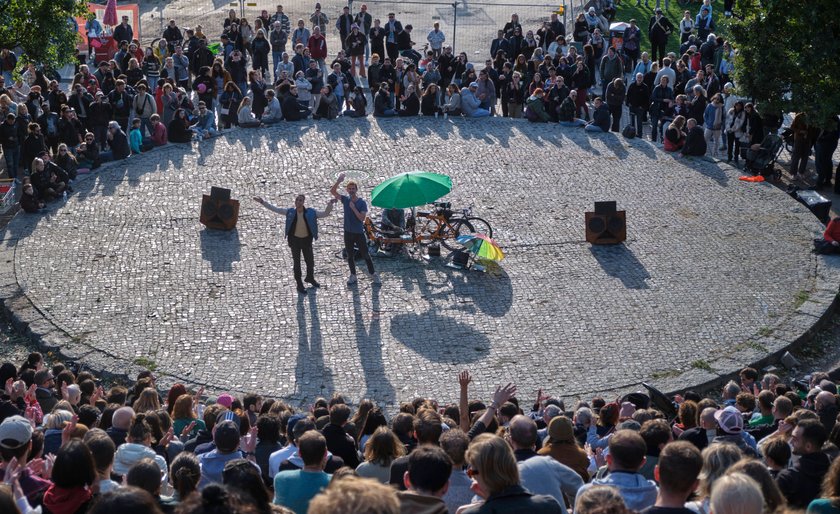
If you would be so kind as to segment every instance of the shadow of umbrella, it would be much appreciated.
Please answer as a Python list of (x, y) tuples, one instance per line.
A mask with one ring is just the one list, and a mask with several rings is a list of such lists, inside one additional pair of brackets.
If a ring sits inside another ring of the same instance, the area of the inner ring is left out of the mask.
[(202, 258), (210, 263), (212, 272), (228, 272), (232, 271), (232, 263), (240, 261), (240, 247), (241, 245), (237, 229), (227, 231), (204, 228), (200, 233), (200, 238)]
[(391, 333), (393, 337), (406, 346), (433, 362), (464, 363), (474, 362), (486, 357), (490, 350), (490, 340), (482, 333), (477, 331), (472, 327), (458, 321), (454, 318), (440, 315), (432, 311), (424, 313), (407, 313), (394, 316), (391, 320)]
[(613, 277), (620, 279), (625, 288), (632, 289), (648, 289), (649, 287), (646, 281), (650, 276), (643, 264), (636, 258), (632, 251), (623, 244), (616, 245), (594, 245), (589, 248), (598, 263), (607, 274)]

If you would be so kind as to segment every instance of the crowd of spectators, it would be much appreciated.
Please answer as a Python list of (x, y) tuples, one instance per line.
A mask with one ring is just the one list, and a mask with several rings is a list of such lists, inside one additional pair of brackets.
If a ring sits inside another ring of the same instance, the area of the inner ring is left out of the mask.
[[(201, 27), (181, 28), (171, 19), (159, 38), (143, 49), (126, 17), (111, 31), (118, 48), (110, 60), (92, 51), (86, 64), (80, 65), (67, 94), (34, 63), (21, 63), (10, 49), (0, 50), (0, 140), (9, 177), (24, 181), (22, 208), (32, 213), (70, 191), (77, 174), (90, 172), (109, 160), (119, 160), (163, 145), (208, 138), (234, 126), (256, 127), (309, 118), (416, 116), (502, 116), (585, 127), (590, 132), (620, 131), (625, 111), (630, 113), (626, 131), (662, 142), (665, 150), (685, 155), (709, 155), (739, 161), (742, 153), (779, 127), (765, 121), (754, 106), (738, 97), (733, 82), (735, 49), (715, 33), (711, 4), (704, 0), (695, 16), (689, 10), (677, 25), (654, 8), (646, 32), (631, 19), (619, 47), (607, 35), (617, 8), (611, 0), (590, 0), (569, 31), (555, 13), (539, 26), (524, 27), (515, 13), (498, 32), (485, 57), (471, 63), (466, 53), (455, 55), (438, 23), (425, 35), (425, 55), (414, 49), (417, 32), (390, 13), (381, 19), (369, 13), (365, 4), (354, 15), (345, 7), (335, 22), (342, 48), (328, 48), (324, 32), (333, 23), (318, 3), (309, 19), (290, 20), (279, 4), (274, 14), (264, 10), (252, 23), (231, 11), (218, 28), (220, 36), (209, 38)], [(806, 130), (800, 140), (818, 144), (817, 164), (821, 185), (830, 182), (832, 148), (837, 148), (837, 130), (811, 134)], [(94, 17), (85, 25), (91, 42), (103, 33), (103, 26)], [(679, 52), (665, 53), (667, 43), (680, 37)], [(807, 153), (795, 163), (798, 174), (808, 162)], [(652, 53), (642, 52), (644, 38)]]
[(0, 402), (0, 504), (4, 513), (169, 513), (423, 513), (727, 514), (836, 513), (840, 508), (840, 431), (837, 386), (826, 373), (815, 373), (805, 382), (784, 383), (775, 375), (745, 368), (713, 398), (688, 391), (670, 398), (638, 392), (611, 399), (598, 396), (570, 403), (539, 391), (531, 403), (516, 394), (516, 385), (497, 386), (491, 398), (471, 398), (469, 371), (457, 375), (458, 395), (448, 399), (417, 398), (400, 404), (398, 412), (388, 413), (367, 398), (354, 405), (338, 393), (301, 409), (257, 394), (208, 396), (177, 383), (164, 392), (157, 389), (155, 374), (145, 370), (129, 388), (114, 384), (106, 391), (93, 374), (60, 364), (49, 367), (40, 353), (33, 353), (18, 367), (8, 361), (0, 365), (0, 381), (5, 385)]

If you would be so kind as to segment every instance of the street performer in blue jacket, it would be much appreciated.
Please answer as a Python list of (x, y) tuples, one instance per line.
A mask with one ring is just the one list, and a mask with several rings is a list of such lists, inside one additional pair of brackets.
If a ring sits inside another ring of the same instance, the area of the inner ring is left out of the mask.
[[(336, 200), (331, 198), (324, 211), (317, 211), (313, 208), (305, 208), (305, 195), (301, 194), (295, 198), (294, 208), (281, 208), (273, 205), (260, 197), (253, 197), (256, 201), (268, 209), (285, 217), (285, 235), (292, 253), (293, 261), (293, 270), (298, 292), (304, 296), (307, 292), (303, 283), (304, 281), (317, 288), (321, 285), (314, 279), (314, 264), (313, 243), (318, 237), (318, 231), (317, 220), (328, 216), (331, 212)], [(302, 282), (301, 261), (301, 252), (305, 261), (307, 270), (306, 276)]]

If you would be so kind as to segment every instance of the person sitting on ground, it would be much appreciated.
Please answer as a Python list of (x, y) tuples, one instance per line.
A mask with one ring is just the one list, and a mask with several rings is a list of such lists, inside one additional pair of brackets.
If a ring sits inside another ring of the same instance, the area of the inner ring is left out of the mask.
[(465, 116), (470, 117), (484, 117), (491, 116), (490, 110), (481, 108), (481, 102), (476, 95), (478, 84), (477, 82), (471, 82), (468, 87), (463, 88), (461, 91), (461, 108)]
[(374, 99), (374, 117), (392, 117), (397, 115), (395, 110), (393, 101), (390, 96), (390, 87), (388, 82), (382, 81)]
[(159, 508), (166, 514), (171, 514), (174, 512), (177, 502), (170, 497), (161, 495), (161, 472), (154, 460), (149, 458), (144, 458), (130, 468), (126, 476), (126, 485), (140, 488), (146, 491), (153, 496)]
[(624, 501), (618, 490), (612, 487), (604, 486), (595, 486), (590, 488), (578, 495), (574, 507), (575, 514), (632, 514), (634, 511), (629, 510), (626, 506)]
[(366, 117), (367, 100), (365, 96), (364, 91), (361, 86), (356, 86), (353, 92), (352, 109), (347, 109), (344, 114), (354, 118), (361, 118)]
[(640, 511), (654, 505), (657, 497), (657, 487), (655, 482), (645, 479), (638, 471), (644, 463), (647, 448), (644, 440), (636, 431), (625, 429), (613, 433), (609, 439), (607, 459), (607, 468), (610, 474), (603, 478), (593, 480), (590, 484), (584, 484), (578, 494), (595, 485), (606, 485), (616, 487), (623, 497), (628, 508), (634, 510)]
[(375, 480), (351, 476), (332, 481), (326, 489), (310, 501), (309, 505), (308, 514), (356, 514), (363, 512), (374, 514), (400, 514), (400, 504), (397, 498), (395, 490), (387, 485), (379, 484)]
[(707, 146), (703, 129), (698, 124), (694, 117), (687, 120), (687, 133), (684, 144), (678, 156), (679, 157), (692, 156), (701, 157), (705, 155), (707, 150)]
[(567, 417), (561, 414), (551, 419), (549, 423), (547, 440), (543, 447), (537, 452), (541, 455), (548, 455), (577, 472), (585, 484), (590, 478), (588, 470), (590, 462), (586, 452), (578, 446), (574, 436), (574, 427), (572, 421)]
[(23, 184), (23, 190), (19, 201), (22, 209), (28, 213), (36, 213), (43, 209), (46, 205), (35, 192), (34, 188), (29, 178), (25, 178)]
[(208, 109), (204, 101), (199, 101), (198, 110), (195, 121), (192, 126), (192, 130), (196, 133), (199, 139), (208, 139), (218, 134), (216, 127), (215, 114)]
[(600, 97), (595, 97), (594, 104), (593, 121), (589, 123), (585, 126), (585, 130), (591, 132), (608, 132), (610, 128), (611, 118), (609, 109)]
[(299, 121), (308, 118), (311, 112), (299, 96), (299, 85), (292, 85), (289, 90), (289, 93), (283, 98), (282, 105), (282, 113), (286, 121)]
[(545, 110), (544, 96), (544, 92), (542, 88), (536, 88), (531, 96), (526, 100), (526, 118), (532, 122), (547, 122), (551, 121), (551, 118)]
[(177, 109), (171, 122), (169, 123), (167, 132), (170, 141), (174, 143), (187, 143), (191, 142), (194, 134), (190, 129), (190, 123), (185, 109)]
[(253, 449), (256, 444), (256, 437), (252, 434), (246, 435), (245, 451), (240, 451), (240, 420), (238, 415), (231, 411), (223, 411), (218, 417), (213, 430), (213, 441), (216, 448), (198, 456), (202, 472), (202, 476), (198, 488), (202, 489), (211, 483), (221, 483), (223, 470), (226, 464), (232, 460), (245, 458), (247, 453), (250, 461), (254, 461)]
[(150, 458), (154, 460), (160, 469), (164, 480), (166, 479), (167, 467), (166, 460), (155, 452), (151, 447), (152, 439), (152, 430), (145, 418), (145, 414), (138, 414), (134, 417), (126, 438), (126, 442), (118, 447), (114, 457), (114, 461), (113, 470), (114, 474), (121, 476), (126, 475), (133, 465), (145, 458)]
[(560, 126), (573, 127), (577, 127), (586, 126), (587, 122), (584, 120), (576, 117), (577, 106), (576, 105), (578, 91), (575, 89), (570, 90), (568, 95), (561, 103), (558, 112)]
[(132, 126), (129, 135), (130, 146), (132, 153), (136, 155), (154, 148), (150, 140), (142, 135), (141, 121), (138, 117), (132, 120)]
[(336, 95), (334, 94), (332, 86), (328, 84), (322, 87), (318, 105), (313, 114), (313, 119), (321, 119), (334, 120), (340, 113), (340, 107)]
[[(67, 189), (67, 184), (59, 180), (58, 176), (47, 167), (43, 159), (36, 157), (32, 163), (32, 172), (31, 177), (33, 184), (37, 189), (42, 199), (47, 202), (60, 198)], [(48, 408), (43, 410), (47, 412)]]
[(446, 101), (442, 108), (442, 112), (446, 115), (460, 116), (462, 114), (461, 105), (461, 95), (457, 85), (451, 83), (447, 88)]
[(409, 84), (406, 89), (405, 94), (401, 96), (400, 101), (401, 108), (398, 114), (400, 117), (416, 116), (420, 113), (420, 100), (417, 95), (415, 87), (413, 84)]
[(660, 453), (658, 462), (654, 470), (654, 476), (660, 485), (655, 504), (641, 512), (645, 514), (691, 514), (694, 512), (684, 507), (685, 503), (690, 495), (695, 491), (699, 483), (698, 477), (703, 465), (703, 460), (700, 450), (689, 441), (677, 441), (666, 444)]
[(840, 217), (834, 217), (828, 224), (821, 239), (814, 239), (814, 252), (820, 254), (836, 254), (840, 253)]
[(668, 152), (676, 152), (682, 149), (685, 144), (686, 136), (683, 128), (685, 125), (685, 118), (681, 115), (677, 115), (665, 131), (663, 139), (664, 143), (664, 150)]
[(359, 476), (374, 479), (384, 484), (388, 483), (390, 476), (390, 468), (393, 461), (404, 454), (404, 449), (398, 438), (388, 427), (380, 426), (368, 440), (364, 452), (365, 461), (360, 464), (355, 468)]
[(250, 97), (246, 96), (242, 100), (238, 109), (237, 118), (239, 126), (245, 128), (258, 128), (263, 124), (254, 115), (252, 111), (251, 104), (252, 103)]

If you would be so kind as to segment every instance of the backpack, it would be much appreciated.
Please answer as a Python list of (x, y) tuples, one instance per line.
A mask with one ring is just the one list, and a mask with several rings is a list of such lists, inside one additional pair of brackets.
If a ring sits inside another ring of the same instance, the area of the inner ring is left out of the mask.
[(632, 139), (636, 137), (636, 131), (635, 127), (631, 124), (628, 124), (623, 128), (622, 133), (623, 136), (629, 139)]

